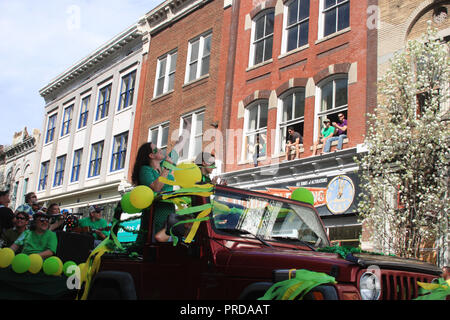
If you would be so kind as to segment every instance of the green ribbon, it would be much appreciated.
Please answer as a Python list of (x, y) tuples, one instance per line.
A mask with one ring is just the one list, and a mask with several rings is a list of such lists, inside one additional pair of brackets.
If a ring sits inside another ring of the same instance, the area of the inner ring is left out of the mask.
[[(365, 251), (355, 247), (334, 245), (336, 246), (322, 247), (324, 248), (317, 248), (317, 251), (321, 252), (334, 253), (339, 254), (342, 258), (346, 259), (346, 258), (348, 254), (359, 253), (364, 253), (378, 255), (384, 255), (386, 254), (381, 253)], [(391, 255), (389, 256), (393, 256), (395, 255)]]
[(276, 283), (269, 288), (262, 298), (257, 299), (259, 300), (293, 300), (295, 299), (302, 300), (306, 294), (314, 288), (320, 285), (330, 283), (336, 283), (335, 278), (324, 273), (315, 272), (308, 270), (303, 269), (299, 270), (290, 270), (295, 272), (295, 277), (291, 279), (286, 280)]

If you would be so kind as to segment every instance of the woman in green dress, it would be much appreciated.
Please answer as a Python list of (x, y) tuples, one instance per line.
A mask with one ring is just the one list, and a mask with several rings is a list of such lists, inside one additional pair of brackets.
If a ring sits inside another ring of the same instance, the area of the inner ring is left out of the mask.
[[(171, 170), (163, 166), (164, 161), (168, 162), (172, 164), (176, 164), (178, 160), (178, 154), (183, 149), (184, 145), (188, 140), (183, 137), (188, 135), (183, 133), (175, 145), (172, 151), (166, 156), (162, 150), (157, 148), (156, 144), (150, 142), (142, 144), (138, 151), (132, 174), (132, 181), (135, 186), (142, 185), (148, 186), (155, 192), (167, 192), (173, 191), (173, 186), (165, 184), (159, 181), (158, 177), (164, 177), (170, 180), (174, 180)], [(175, 212), (175, 207), (173, 203), (163, 202), (158, 202), (154, 204), (154, 217), (153, 222), (154, 228), (155, 240), (159, 242), (169, 241), (169, 237), (166, 233), (166, 223), (167, 217), (170, 213)], [(141, 228), (147, 229), (148, 224), (149, 214), (148, 210), (144, 210), (141, 219)], [(145, 235), (140, 233), (136, 241), (137, 243), (141, 243), (145, 242)], [(190, 127), (188, 123), (184, 122), (185, 131), (189, 131)]]

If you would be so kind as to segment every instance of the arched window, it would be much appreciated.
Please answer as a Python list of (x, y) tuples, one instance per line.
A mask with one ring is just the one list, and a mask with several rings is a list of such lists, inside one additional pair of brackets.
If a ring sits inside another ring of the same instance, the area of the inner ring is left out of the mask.
[(287, 128), (293, 126), (296, 132), (300, 133), (303, 137), (304, 129), (305, 98), (305, 89), (301, 87), (299, 88), (294, 88), (282, 94), (279, 99), (280, 102), (278, 112), (278, 123), (279, 137), (277, 145), (278, 154), (285, 151), (287, 135)]
[(288, 52), (290, 51), (308, 44), (309, 22), (310, 0), (293, 0), (286, 2), (285, 6), (284, 15), (284, 30), (283, 39), (284, 43), (283, 48), (283, 52)]
[(339, 122), (338, 114), (342, 112), (347, 120), (348, 100), (348, 78), (347, 74), (340, 74), (329, 77), (318, 84), (316, 98), (316, 123), (314, 139), (316, 139), (323, 125), (323, 121), (326, 117), (332, 121), (330, 122)]
[(243, 145), (244, 149), (243, 156), (243, 160), (251, 161), (256, 155), (256, 158), (261, 157), (266, 155), (267, 137), (268, 108), (268, 100), (257, 100), (249, 105), (245, 110), (244, 123), (244, 141)]
[(273, 41), (274, 19), (274, 10), (265, 10), (256, 16), (253, 21), (250, 56), (250, 66), (256, 65), (272, 58)]

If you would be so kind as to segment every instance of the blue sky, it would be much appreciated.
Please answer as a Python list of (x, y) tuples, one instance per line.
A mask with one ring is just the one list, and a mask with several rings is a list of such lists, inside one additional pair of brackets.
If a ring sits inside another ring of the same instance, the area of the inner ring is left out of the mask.
[(109, 40), (135, 23), (144, 15), (164, 0), (54, 0), (41, 0), (37, 1), (25, 0), (0, 0), (0, 106), (1, 122), (0, 129), (0, 145), (11, 145), (14, 132), (21, 131), (26, 126), (30, 134), (35, 127), (42, 131), (45, 101), (38, 93), (46, 84), (80, 60), (87, 56)]

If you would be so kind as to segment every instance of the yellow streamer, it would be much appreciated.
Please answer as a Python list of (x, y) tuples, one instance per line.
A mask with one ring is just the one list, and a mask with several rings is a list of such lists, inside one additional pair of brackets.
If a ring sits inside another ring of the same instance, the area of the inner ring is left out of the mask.
[[(194, 222), (188, 235), (185, 240), (185, 243), (190, 243), (193, 239), (199, 227), (200, 223), (200, 221), (195, 221), (197, 222)], [(195, 218), (197, 219), (205, 217), (211, 213), (211, 208), (209, 208), (204, 210)]]
[(304, 283), (302, 282), (300, 282), (288, 288), (282, 297), (281, 301), (282, 300), (294, 300), (292, 299), (296, 297), (295, 296), (293, 297), (290, 296)]

